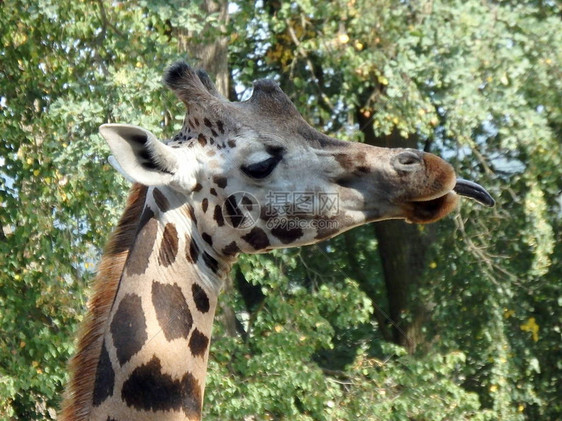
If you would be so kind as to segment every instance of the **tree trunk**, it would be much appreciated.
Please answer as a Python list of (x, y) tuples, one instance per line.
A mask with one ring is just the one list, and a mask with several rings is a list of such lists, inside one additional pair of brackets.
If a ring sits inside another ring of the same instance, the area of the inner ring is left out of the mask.
[[(426, 252), (432, 241), (434, 228), (410, 224), (397, 220), (392, 220), (374, 223), (374, 230), (378, 243), (378, 252), (381, 260), (388, 299), (388, 313), (391, 319), (393, 342), (404, 347), (412, 354), (424, 341), (423, 326), (429, 315), (426, 305), (417, 299), (413, 299), (412, 294), (421, 286), (426, 257)], [(407, 140), (395, 133), (388, 136), (379, 137), (375, 136), (372, 125), (368, 118), (358, 111), (358, 121), (365, 138), (365, 142), (371, 145), (387, 147), (416, 147), (415, 142)]]
[(228, 13), (228, 0), (204, 0), (201, 5), (201, 20), (206, 21), (209, 16), (213, 14), (217, 14), (217, 22), (205, 23), (203, 30), (196, 34), (187, 28), (177, 28), (178, 32), (179, 50), (187, 53), (190, 64), (203, 69), (208, 72), (214, 82), (217, 89), (223, 96), (228, 97), (229, 91), (228, 48), (228, 39), (226, 32), (229, 18)]

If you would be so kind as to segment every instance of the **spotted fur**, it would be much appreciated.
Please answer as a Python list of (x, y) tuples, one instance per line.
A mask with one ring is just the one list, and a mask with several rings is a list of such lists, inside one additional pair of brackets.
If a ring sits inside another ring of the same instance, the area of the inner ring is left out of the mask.
[(140, 296), (135, 294), (127, 294), (120, 302), (110, 324), (110, 330), (118, 359), (121, 365), (123, 365), (130, 360), (133, 355), (140, 351), (148, 338), (146, 330), (146, 321), (144, 312), (141, 305), (142, 300)]
[(93, 405), (98, 406), (113, 394), (115, 375), (109, 356), (105, 342), (104, 341), (102, 348), (96, 371), (93, 393)]
[(197, 329), (195, 329), (192, 334), (189, 343), (189, 347), (193, 355), (197, 357), (203, 357), (207, 350), (209, 343), (209, 338)]
[(161, 242), (159, 249), (159, 258), (158, 260), (160, 264), (166, 267), (174, 263), (178, 252), (178, 234), (174, 224), (169, 223), (165, 225), (165, 226)]
[(181, 337), (187, 338), (191, 330), (193, 319), (190, 309), (180, 287), (176, 284), (171, 285), (159, 283), (158, 281), (154, 281), (152, 285), (152, 303), (154, 307), (159, 324), (167, 340), (170, 341)]
[(158, 188), (154, 188), (153, 191), (153, 195), (155, 202), (160, 210), (161, 212), (165, 212), (169, 209), (170, 205), (168, 200), (162, 192)]
[(163, 372), (160, 360), (155, 355), (149, 362), (136, 368), (123, 385), (122, 398), (129, 406), (139, 410), (152, 411), (172, 411), (182, 410), (189, 419), (200, 419), (201, 414), (202, 400), (201, 388), (197, 381), (190, 373), (186, 373), (181, 380), (175, 380), (170, 375)]

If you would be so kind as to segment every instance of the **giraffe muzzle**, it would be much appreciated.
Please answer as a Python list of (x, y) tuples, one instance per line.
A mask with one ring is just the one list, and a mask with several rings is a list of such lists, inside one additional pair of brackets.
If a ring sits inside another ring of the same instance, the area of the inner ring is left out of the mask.
[(451, 212), (458, 202), (460, 196), (467, 197), (475, 200), (484, 206), (491, 207), (495, 206), (495, 201), (489, 193), (483, 187), (476, 183), (461, 178), (457, 178), (456, 183), (452, 190), (441, 196), (428, 200), (415, 200), (403, 204), (402, 208), (405, 212), (405, 218), (407, 222), (424, 224), (434, 222), (442, 218)]

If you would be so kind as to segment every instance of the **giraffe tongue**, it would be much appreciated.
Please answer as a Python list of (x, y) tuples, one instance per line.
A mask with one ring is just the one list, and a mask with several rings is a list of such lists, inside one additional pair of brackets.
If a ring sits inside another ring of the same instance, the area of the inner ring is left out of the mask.
[(492, 197), (483, 187), (476, 183), (463, 179), (457, 178), (455, 186), (453, 190), (459, 195), (471, 198), (486, 206), (491, 207), (495, 206), (495, 201)]

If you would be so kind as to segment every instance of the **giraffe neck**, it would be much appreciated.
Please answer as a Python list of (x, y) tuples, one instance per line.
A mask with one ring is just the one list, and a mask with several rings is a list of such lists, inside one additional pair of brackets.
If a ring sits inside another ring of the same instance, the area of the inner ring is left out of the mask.
[(85, 419), (94, 420), (154, 419), (165, 420), (200, 420), (212, 326), (219, 289), (233, 262), (217, 254), (199, 235), (192, 207), (170, 190), (164, 192), (156, 187), (146, 190), (144, 207), (136, 225), (136, 233), (107, 311), (95, 344), (97, 359), (88, 362), (90, 367), (89, 374), (76, 369), (74, 377), (91, 375), (90, 390), (85, 391), (89, 397), (83, 400)]

